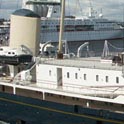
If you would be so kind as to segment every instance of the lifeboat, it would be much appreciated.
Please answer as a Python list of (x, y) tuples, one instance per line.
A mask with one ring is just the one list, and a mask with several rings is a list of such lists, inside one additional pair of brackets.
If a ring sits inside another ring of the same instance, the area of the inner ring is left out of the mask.
[(8, 47), (0, 47), (0, 63), (4, 64), (17, 65), (22, 63), (24, 63), (22, 64), (27, 63), (32, 61), (32, 55), (30, 54), (28, 54), (24, 52), (20, 49), (11, 49)]

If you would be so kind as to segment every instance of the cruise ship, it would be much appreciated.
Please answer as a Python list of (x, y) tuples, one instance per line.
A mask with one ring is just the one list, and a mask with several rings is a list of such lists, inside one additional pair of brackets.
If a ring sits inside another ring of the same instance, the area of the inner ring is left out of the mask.
[[(1, 65), (0, 66), (0, 119), (3, 123), (18, 124), (51, 124), (49, 123), (58, 124), (82, 124), (123, 124), (124, 122), (124, 78), (124, 53), (122, 52), (116, 55), (110, 56), (107, 51), (103, 54), (102, 58), (91, 57), (81, 58), (81, 54), (82, 48), (87, 47), (89, 43), (82, 44), (79, 49), (77, 55), (70, 53), (63, 53), (62, 48), (62, 44), (63, 20), (64, 15), (62, 10), (61, 19), (61, 24), (60, 28), (61, 30), (59, 40), (59, 47), (58, 49), (49, 42), (43, 44), (37, 45), (40, 41), (40, 17), (33, 12), (29, 10), (22, 9), (14, 12), (11, 16), (10, 41), (10, 45), (8, 47), (1, 47), (0, 58), (2, 58), (0, 61)], [(65, 1), (63, 0), (62, 3), (63, 9)], [(35, 26), (33, 31), (32, 26)]]
[[(92, 6), (90, 6), (89, 9), (89, 15), (88, 13), (87, 17), (76, 17), (76, 15), (68, 15), (66, 14), (64, 23), (64, 27), (63, 40), (65, 40), (69, 42), (73, 42), (92, 41), (99, 41), (120, 39), (123, 38), (123, 29), (120, 24), (116, 21), (111, 20), (104, 18), (102, 12), (97, 15), (95, 10), (94, 10)], [(60, 25), (60, 20), (61, 4), (60, 0), (23, 0), (23, 8), (31, 10), (38, 14), (41, 18), (41, 35), (40, 33), (42, 43), (45, 42), (49, 41), (54, 42), (58, 42), (59, 37)]]

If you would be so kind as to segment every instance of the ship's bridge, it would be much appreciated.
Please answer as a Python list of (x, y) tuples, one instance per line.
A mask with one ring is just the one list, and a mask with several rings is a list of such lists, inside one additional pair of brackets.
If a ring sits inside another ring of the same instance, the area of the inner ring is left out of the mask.
[(53, 0), (55, 1), (51, 0), (25, 0), (27, 1), (24, 0), (23, 3), (23, 8), (31, 10), (36, 13), (41, 17), (60, 17), (60, 8), (61, 4), (60, 0)]

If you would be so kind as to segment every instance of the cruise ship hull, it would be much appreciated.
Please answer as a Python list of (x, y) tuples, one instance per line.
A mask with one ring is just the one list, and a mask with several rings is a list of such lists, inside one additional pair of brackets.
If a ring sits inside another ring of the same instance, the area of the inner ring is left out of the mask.
[[(123, 31), (122, 29), (118, 29), (116, 30), (102, 30), (98, 31), (100, 30), (92, 31), (74, 31), (64, 32), (63, 39), (64, 40), (68, 41), (68, 42), (72, 41), (70, 42), (76, 41), (74, 42), (78, 41), (76, 42), (81, 41), (97, 41), (106, 40), (110, 40), (119, 39), (124, 37)], [(58, 42), (59, 38), (59, 32), (55, 32), (50, 31), (46, 32), (41, 32), (41, 42), (45, 42), (49, 41), (54, 42)]]

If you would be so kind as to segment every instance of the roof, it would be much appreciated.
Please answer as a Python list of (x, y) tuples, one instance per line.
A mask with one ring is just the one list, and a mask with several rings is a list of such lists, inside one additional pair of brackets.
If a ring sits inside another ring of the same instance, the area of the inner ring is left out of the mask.
[(24, 16), (29, 17), (40, 18), (40, 16), (32, 11), (27, 9), (18, 9), (20, 10), (16, 10), (16, 11), (12, 13), (13, 15)]
[(54, 0), (54, 1), (41, 0), (35, 1), (37, 0), (29, 0), (25, 3), (28, 5), (29, 4), (30, 5), (31, 4), (35, 5), (33, 4), (42, 5), (61, 5), (61, 2), (58, 2)]
[(105, 62), (102, 62), (101, 58), (97, 57), (91, 57), (87, 58), (80, 58), (64, 59), (60, 60), (62, 59), (48, 59), (44, 61), (44, 60), (41, 61), (45, 64), (48, 64), (58, 66), (74, 67), (83, 68), (97, 69), (110, 70), (122, 71), (122, 67), (124, 66), (119, 66), (113, 63), (107, 62), (109, 63)]

